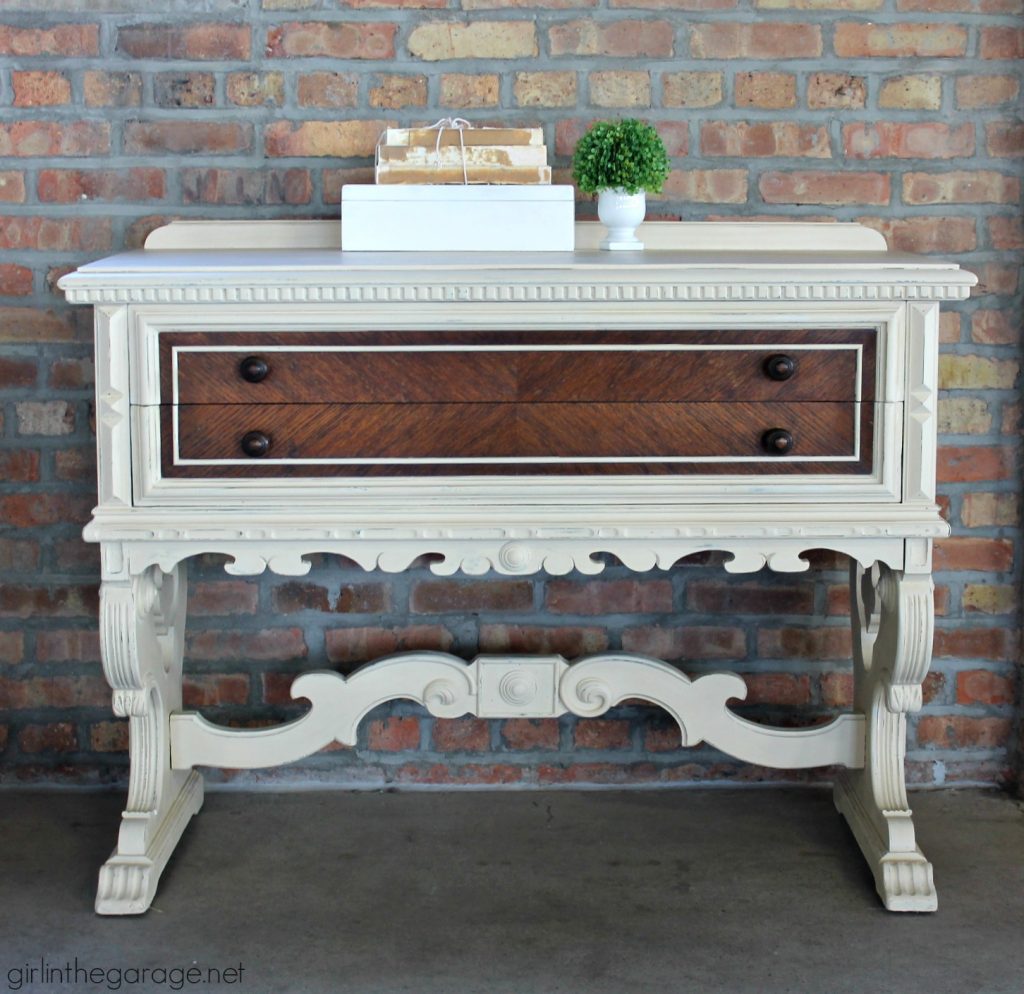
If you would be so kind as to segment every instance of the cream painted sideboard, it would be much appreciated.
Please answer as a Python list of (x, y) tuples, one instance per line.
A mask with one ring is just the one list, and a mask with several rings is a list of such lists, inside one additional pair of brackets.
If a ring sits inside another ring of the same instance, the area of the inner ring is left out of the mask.
[[(937, 907), (931, 867), (917, 845), (903, 777), (907, 714), (920, 708), (933, 631), (932, 540), (947, 533), (934, 498), (939, 303), (966, 297), (975, 277), (945, 262), (887, 252), (880, 234), (852, 224), (647, 224), (645, 253), (596, 252), (601, 228), (579, 225), (576, 253), (440, 255), (341, 253), (336, 224), (327, 222), (179, 222), (154, 232), (145, 248), (89, 264), (59, 281), (70, 302), (95, 306), (99, 501), (85, 535), (102, 549), (101, 644), (115, 712), (130, 722), (130, 786), (116, 850), (101, 870), (96, 908), (107, 915), (141, 913), (150, 906), (161, 871), (204, 794), (199, 766), (255, 768), (295, 761), (335, 741), (353, 744), (361, 717), (385, 700), (409, 698), (439, 717), (595, 716), (628, 697), (663, 706), (680, 725), (684, 746), (705, 742), (741, 760), (782, 768), (842, 766), (834, 796), (870, 866), (887, 909), (925, 912)], [(615, 651), (571, 661), (552, 655), (482, 655), (469, 662), (438, 652), (404, 652), (369, 664), (347, 678), (327, 670), (302, 674), (291, 690), (311, 706), (298, 720), (259, 730), (229, 730), (181, 708), (187, 558), (203, 553), (224, 553), (231, 574), (306, 574), (311, 553), (341, 554), (369, 570), (400, 571), (426, 553), (436, 574), (600, 573), (607, 553), (635, 571), (666, 569), (695, 551), (722, 550), (729, 572), (805, 570), (807, 549), (834, 549), (851, 557), (855, 708), (826, 725), (788, 731), (746, 721), (727, 706), (746, 695), (743, 679), (727, 672), (690, 678), (661, 660)]]

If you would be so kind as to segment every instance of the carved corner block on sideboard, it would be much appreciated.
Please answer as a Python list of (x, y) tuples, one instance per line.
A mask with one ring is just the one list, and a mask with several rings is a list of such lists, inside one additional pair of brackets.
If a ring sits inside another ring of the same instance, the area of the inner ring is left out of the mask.
[[(101, 646), (115, 712), (130, 720), (130, 786), (116, 851), (101, 870), (96, 910), (112, 915), (145, 912), (176, 841), (203, 801), (200, 766), (250, 768), (296, 761), (335, 741), (353, 744), (361, 717), (383, 701), (406, 697), (440, 717), (596, 716), (628, 697), (665, 707), (680, 726), (684, 746), (704, 742), (743, 760), (781, 768), (843, 766), (834, 794), (891, 910), (928, 911), (937, 906), (931, 866), (916, 844), (903, 776), (907, 714), (919, 708), (932, 642), (931, 542), (947, 532), (935, 502), (938, 303), (966, 297), (975, 279), (949, 263), (886, 252), (881, 235), (856, 225), (644, 224), (645, 253), (597, 253), (597, 226), (578, 225), (576, 253), (437, 255), (340, 253), (335, 223), (323, 222), (182, 223), (155, 231), (144, 250), (98, 261), (60, 280), (69, 300), (95, 307), (99, 500), (85, 537), (102, 545)], [(739, 675), (719, 672), (691, 680), (675, 667), (645, 656), (612, 651), (570, 662), (559, 656), (480, 656), (468, 662), (440, 652), (402, 653), (373, 662), (346, 678), (332, 672), (305, 672), (291, 687), (311, 708), (298, 720), (249, 732), (217, 726), (180, 705), (187, 558), (203, 553), (223, 553), (228, 573), (303, 575), (314, 553), (346, 555), (367, 570), (401, 571), (426, 553), (438, 574), (600, 573), (607, 553), (632, 570), (666, 569), (695, 551), (723, 551), (729, 572), (807, 570), (806, 551), (825, 548), (850, 556), (855, 690), (854, 710), (823, 726), (788, 731), (748, 722), (728, 708), (747, 691)]]

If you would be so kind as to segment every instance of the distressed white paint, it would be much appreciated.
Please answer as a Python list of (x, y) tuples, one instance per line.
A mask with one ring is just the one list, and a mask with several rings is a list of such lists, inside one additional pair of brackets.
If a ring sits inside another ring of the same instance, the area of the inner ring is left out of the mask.
[[(641, 234), (651, 251), (624, 259), (594, 252), (601, 226), (577, 225), (577, 253), (472, 256), (340, 253), (331, 222), (180, 222), (152, 234), (145, 250), (94, 263), (60, 280), (71, 301), (96, 303), (100, 501), (85, 536), (102, 544), (102, 657), (116, 712), (130, 717), (131, 783), (117, 849), (101, 872), (97, 909), (106, 914), (140, 913), (150, 905), (161, 870), (203, 795), (197, 763), (252, 767), (296, 760), (336, 740), (354, 743), (360, 718), (376, 704), (403, 696), (444, 717), (473, 713), (490, 717), (596, 715), (625, 698), (640, 697), (665, 707), (679, 724), (684, 745), (704, 741), (743, 760), (786, 768), (843, 764), (835, 796), (871, 866), (887, 908), (928, 911), (936, 906), (930, 866), (916, 845), (903, 774), (907, 712), (919, 707), (932, 636), (931, 542), (947, 532), (934, 503), (937, 300), (965, 298), (975, 278), (948, 263), (885, 252), (879, 234), (855, 225), (644, 225)], [(242, 350), (247, 332), (392, 328), (426, 330), (452, 328), (727, 329), (742, 343), (744, 329), (839, 327), (878, 329), (875, 464), (870, 474), (651, 476), (555, 478), (493, 476), (425, 479), (162, 480), (160, 472), (158, 341), (164, 331), (198, 329), (236, 333)], [(429, 552), (436, 574), (600, 573), (607, 552), (635, 571), (665, 569), (694, 552), (725, 551), (731, 572), (806, 570), (806, 552), (820, 547), (846, 553), (854, 561), (855, 711), (823, 727), (795, 731), (754, 726), (727, 707), (746, 692), (741, 678), (724, 672), (692, 679), (657, 659), (610, 652), (571, 663), (557, 656), (481, 656), (469, 664), (441, 653), (401, 653), (352, 674), (306, 673), (295, 681), (293, 696), (310, 698), (312, 709), (298, 721), (252, 732), (219, 728), (181, 709), (181, 657), (184, 629), (184, 560), (201, 553), (225, 553), (228, 573), (303, 575), (317, 552), (344, 555), (368, 570), (399, 571)]]

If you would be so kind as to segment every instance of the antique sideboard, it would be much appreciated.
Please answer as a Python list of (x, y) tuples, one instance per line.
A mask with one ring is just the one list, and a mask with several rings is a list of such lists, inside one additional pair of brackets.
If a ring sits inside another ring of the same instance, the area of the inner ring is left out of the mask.
[[(89, 264), (59, 281), (69, 301), (95, 306), (99, 501), (85, 535), (102, 546), (101, 645), (115, 712), (130, 722), (130, 786), (116, 850), (101, 869), (96, 909), (105, 914), (140, 914), (151, 904), (161, 871), (204, 794), (200, 766), (252, 768), (292, 762), (336, 741), (353, 744), (361, 717), (384, 701), (405, 697), (439, 717), (594, 716), (631, 697), (664, 707), (680, 725), (684, 746), (704, 742), (742, 760), (780, 768), (841, 766), (834, 793), (890, 910), (927, 911), (937, 907), (931, 866), (917, 845), (903, 777), (907, 714), (920, 708), (933, 631), (932, 539), (947, 533), (935, 502), (938, 304), (966, 297), (975, 278), (949, 262), (888, 252), (879, 233), (848, 224), (644, 224), (645, 252), (598, 252), (599, 225), (578, 225), (575, 254), (342, 253), (335, 222), (178, 222), (152, 233), (145, 248)], [(345, 677), (327, 670), (303, 673), (291, 689), (311, 707), (297, 720), (255, 730), (225, 728), (181, 708), (187, 558), (203, 553), (224, 553), (231, 574), (304, 574), (310, 553), (340, 554), (370, 570), (400, 571), (426, 553), (439, 574), (600, 573), (607, 553), (635, 571), (663, 569), (702, 549), (724, 551), (729, 572), (805, 570), (804, 552), (824, 547), (850, 556), (855, 707), (828, 724), (793, 730), (745, 721), (727, 706), (745, 695), (744, 680), (729, 672), (691, 678), (661, 660), (614, 650), (573, 661), (552, 655), (481, 655), (469, 662), (438, 651), (396, 653)]]

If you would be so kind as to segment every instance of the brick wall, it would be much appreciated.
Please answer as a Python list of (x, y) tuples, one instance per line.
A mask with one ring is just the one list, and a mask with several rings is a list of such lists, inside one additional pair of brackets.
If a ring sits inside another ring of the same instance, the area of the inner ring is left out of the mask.
[[(455, 112), (479, 122), (542, 123), (561, 168), (587, 121), (628, 112), (654, 121), (666, 140), (675, 168), (652, 214), (693, 219), (746, 217), (860, 219), (884, 232), (892, 247), (953, 257), (980, 275), (978, 293), (942, 320), (941, 491), (955, 537), (938, 545), (936, 662), (910, 735), (909, 766), (915, 782), (991, 782), (1012, 777), (1020, 589), (1018, 478), (1022, 126), (1018, 71), (1024, 48), (1020, 0), (547, 0), (213, 0), (0, 0), (0, 705), (0, 747), (8, 779), (117, 779), (124, 772), (125, 728), (111, 717), (97, 656), (97, 554), (77, 537), (94, 498), (89, 314), (64, 307), (53, 281), (80, 262), (141, 241), (151, 228), (170, 217), (334, 217), (342, 182), (367, 180), (369, 155), (384, 122), (424, 122)], [(386, 583), (335, 561), (318, 564), (309, 579), (231, 580), (212, 559), (194, 563), (186, 699), (222, 721), (260, 724), (294, 712), (286, 688), (295, 672), (328, 664), (346, 671), (362, 660), (400, 648), (585, 652), (616, 646), (663, 656), (697, 673), (725, 665), (749, 675), (751, 712), (789, 723), (846, 706), (851, 692), (843, 563), (826, 555), (813, 575), (735, 577), (693, 562), (668, 575), (631, 576), (613, 565), (603, 578), (439, 579), (420, 569)], [(783, 778), (703, 751), (682, 751), (663, 713), (629, 706), (592, 721), (435, 721), (400, 703), (371, 715), (357, 750), (335, 750), (269, 775), (347, 782), (663, 782)]]

